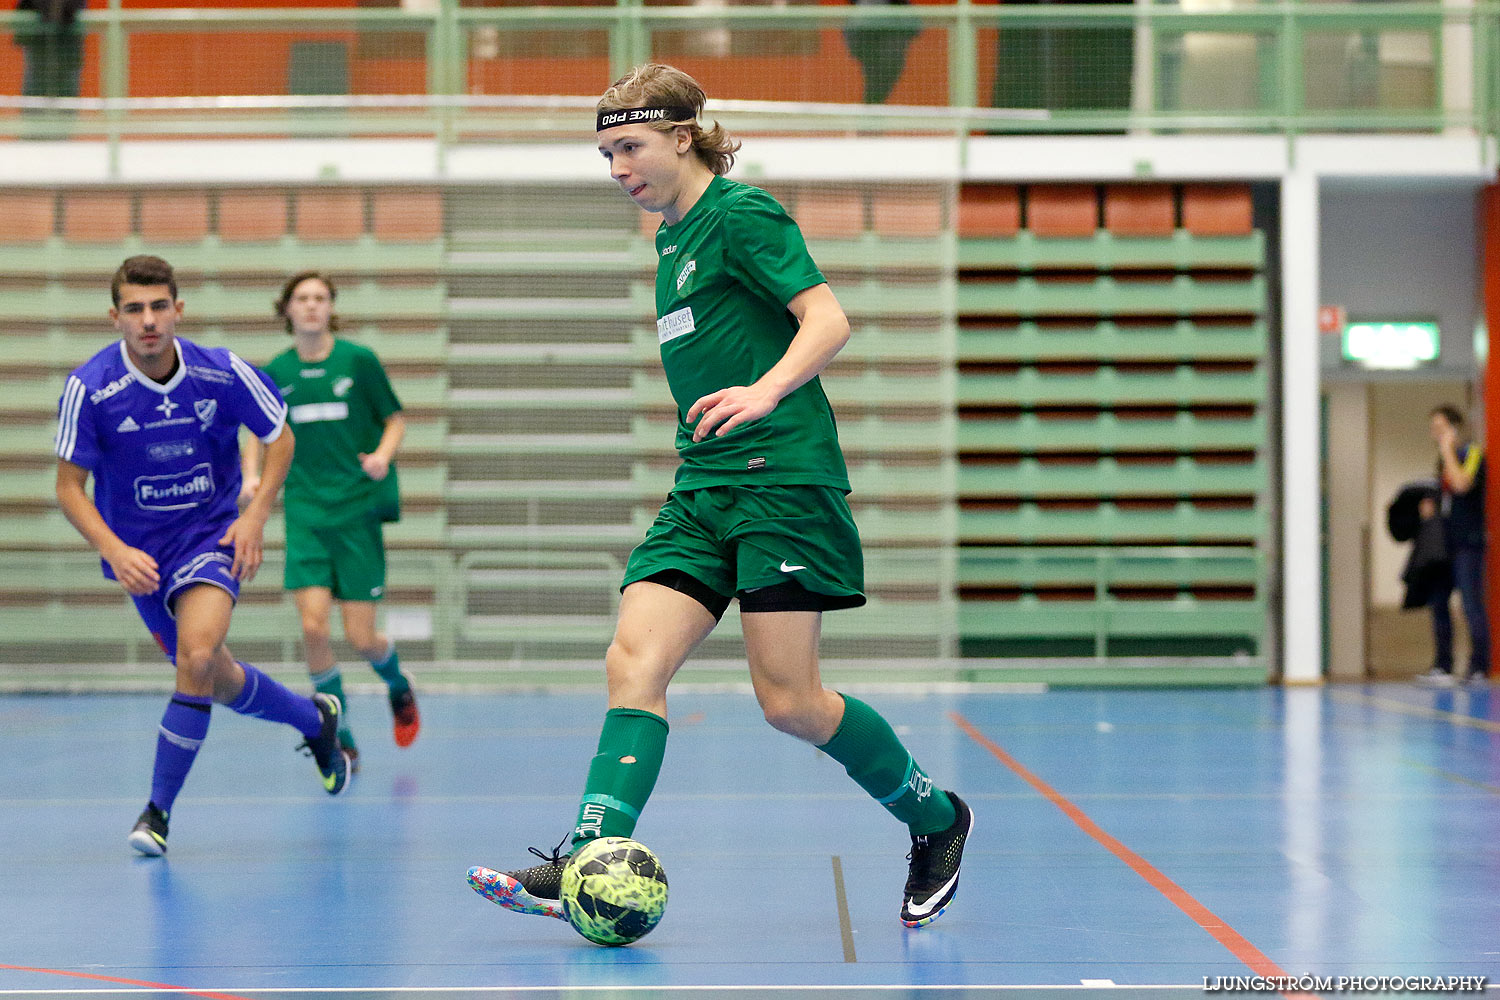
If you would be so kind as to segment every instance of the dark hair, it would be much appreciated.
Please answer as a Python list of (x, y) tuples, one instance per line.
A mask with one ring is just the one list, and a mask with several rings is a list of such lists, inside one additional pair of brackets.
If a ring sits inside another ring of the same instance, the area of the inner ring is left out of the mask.
[(137, 255), (126, 259), (114, 274), (111, 283), (111, 293), (112, 301), (115, 306), (119, 305), (121, 288), (127, 284), (143, 286), (165, 285), (169, 287), (172, 299), (176, 302), (178, 290), (172, 266), (162, 258), (151, 255)]
[(1430, 411), (1430, 416), (1441, 415), (1455, 430), (1462, 429), (1465, 423), (1465, 419), (1459, 408), (1447, 403), (1435, 407)]
[(662, 106), (689, 108), (694, 112), (694, 119), (674, 122), (653, 121), (647, 127), (668, 134), (679, 126), (688, 128), (693, 149), (701, 161), (716, 175), (726, 174), (733, 165), (740, 144), (716, 120), (710, 129), (704, 129), (697, 119), (702, 115), (706, 97), (701, 87), (690, 75), (670, 65), (649, 63), (637, 67), (614, 82), (597, 103), (596, 111), (612, 111), (639, 107)]
[[(337, 286), (326, 273), (314, 270), (308, 270), (293, 275), (284, 284), (279, 296), (273, 303), (276, 315), (284, 319), (286, 332), (290, 334), (295, 332), (292, 322), (286, 312), (296, 287), (305, 281), (315, 279), (327, 286), (331, 303), (337, 299)], [(340, 329), (339, 319), (336, 313), (330, 316), (329, 330), (335, 332)]]

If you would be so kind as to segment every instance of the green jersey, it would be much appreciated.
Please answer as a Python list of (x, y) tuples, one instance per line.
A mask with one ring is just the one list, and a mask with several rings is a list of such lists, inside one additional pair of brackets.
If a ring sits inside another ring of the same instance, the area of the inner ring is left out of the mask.
[(366, 476), (358, 455), (372, 453), (380, 442), (386, 421), (402, 407), (377, 356), (370, 349), (337, 338), (329, 357), (319, 362), (303, 362), (293, 348), (280, 353), (264, 368), (278, 386), (288, 405), (288, 419), (296, 438), (294, 459), (286, 481), (284, 502), (287, 521), (313, 526), (340, 524), (374, 515), (385, 522), (399, 520), (399, 489), (394, 462), (386, 478), (378, 482)]
[(657, 326), (663, 366), (678, 412), (676, 444), (681, 460), (675, 490), (724, 485), (823, 485), (848, 491), (849, 485), (831, 408), (816, 376), (785, 397), (770, 415), (697, 443), (683, 418), (696, 399), (720, 389), (753, 384), (783, 357), (799, 326), (786, 306), (797, 294), (826, 281), (809, 254), (798, 226), (769, 194), (758, 188), (717, 176), (678, 224), (660, 226), (655, 239), (659, 258), (656, 286)]

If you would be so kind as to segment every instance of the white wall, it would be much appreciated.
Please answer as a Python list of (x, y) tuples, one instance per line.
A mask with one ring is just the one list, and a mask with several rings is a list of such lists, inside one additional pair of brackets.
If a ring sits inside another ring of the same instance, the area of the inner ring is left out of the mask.
[[(1426, 370), (1420, 378), (1474, 378), (1474, 331), (1480, 314), (1478, 265), (1478, 187), (1469, 181), (1437, 186), (1418, 186), (1387, 181), (1382, 186), (1325, 184), (1321, 200), (1321, 304), (1345, 306), (1352, 318), (1434, 318), (1439, 322), (1442, 341), (1437, 370)], [(1363, 373), (1343, 367), (1338, 336), (1323, 336), (1320, 351), (1324, 378), (1363, 377)]]
[(1365, 385), (1357, 383), (1332, 383), (1325, 391), (1327, 425), (1324, 479), (1328, 512), (1327, 536), (1329, 577), (1327, 584), (1329, 607), (1329, 676), (1343, 680), (1360, 680), (1366, 675), (1366, 600), (1368, 548), (1367, 534), (1371, 533), (1370, 508), (1370, 439), (1369, 394)]

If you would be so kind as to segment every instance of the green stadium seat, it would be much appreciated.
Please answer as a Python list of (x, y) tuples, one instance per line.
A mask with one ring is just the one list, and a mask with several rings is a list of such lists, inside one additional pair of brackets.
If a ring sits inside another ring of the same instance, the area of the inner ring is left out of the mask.
[(1042, 405), (1106, 406), (1150, 405), (1252, 405), (1264, 399), (1266, 387), (1263, 370), (1199, 371), (1188, 365), (1179, 365), (1169, 374), (1102, 366), (1090, 373), (1050, 373), (1027, 367), (1005, 374), (964, 373), (958, 378), (957, 399), (960, 405), (982, 406), (1001, 399), (1009, 405), (1027, 407)]
[(1013, 316), (1017, 317), (1097, 315), (1107, 317), (1132, 316), (1187, 316), (1220, 315), (1253, 316), (1264, 310), (1266, 290), (1263, 277), (1257, 275), (1239, 280), (1202, 281), (1183, 273), (1169, 278), (1126, 281), (1103, 275), (1086, 284), (1073, 281), (1048, 281), (1027, 275), (1005, 282), (965, 283), (956, 291), (959, 313), (968, 316)]
[(1143, 237), (1120, 235), (1102, 229), (1077, 238), (1043, 237), (1025, 230), (1010, 238), (966, 239), (959, 242), (958, 264), (961, 269), (1033, 272), (1094, 268), (1106, 272), (1132, 270), (1260, 270), (1264, 265), (1265, 235), (1258, 230), (1232, 235), (1201, 236), (1180, 228), (1166, 237)]
[(1265, 560), (1253, 547), (1170, 546), (1106, 547), (1101, 546), (1055, 547), (1028, 545), (1004, 547), (965, 546), (958, 551), (958, 584), (963, 587), (1028, 589), (1067, 586), (1105, 592), (1115, 585), (1170, 585), (1175, 587), (1253, 585), (1260, 581)]
[(1265, 612), (1263, 602), (1198, 601), (1186, 596), (1165, 601), (1067, 600), (1045, 600), (1029, 595), (1013, 601), (966, 601), (958, 609), (958, 626), (966, 638), (1027, 637), (1054, 639), (1139, 637), (1208, 636), (1244, 637), (1247, 653), (1253, 650), (1264, 630)]
[(1064, 419), (1048, 419), (1035, 413), (961, 420), (956, 432), (959, 451), (970, 453), (1031, 453), (1042, 450), (1058, 452), (1109, 453), (1140, 451), (1252, 451), (1263, 446), (1266, 432), (1265, 419), (1259, 412), (1247, 417), (1208, 417), (1182, 410), (1168, 417), (1133, 420), (1108, 411), (1091, 416), (1069, 416)]
[(967, 465), (958, 471), (958, 494), (966, 499), (1074, 497), (1170, 497), (1259, 495), (1267, 486), (1264, 469), (1257, 463), (1200, 463), (1187, 456), (1180, 456), (1170, 462), (1145, 465), (1122, 464), (1109, 457), (1093, 462), (1060, 464), (1039, 462), (1036, 458), (1025, 458), (1013, 465)]
[(858, 236), (842, 238), (809, 237), (807, 241), (810, 253), (829, 280), (832, 288), (847, 313), (857, 304), (856, 295), (848, 291), (853, 275), (898, 272), (909, 278), (917, 274), (927, 274), (934, 283), (942, 281), (947, 260), (952, 256), (951, 243), (942, 235), (903, 234), (887, 236), (868, 231)]
[(55, 465), (49, 465), (41, 468), (29, 469), (10, 469), (0, 479), (0, 503), (19, 500), (50, 500), (54, 495), (54, 486), (56, 479)]
[(1267, 514), (1260, 506), (1222, 507), (1185, 501), (1167, 502), (1151, 507), (1137, 508), (1104, 501), (1079, 507), (1045, 508), (1033, 500), (995, 509), (968, 508), (958, 512), (957, 523), (959, 541), (965, 545), (987, 545), (1001, 543), (1140, 543), (1173, 542), (1248, 543), (1263, 537), (1267, 526)]
[(1016, 363), (1071, 361), (1258, 361), (1265, 353), (1269, 336), (1264, 320), (1208, 324), (1182, 318), (1174, 323), (1122, 326), (1107, 318), (1088, 325), (1081, 322), (1063, 327), (1044, 325), (1029, 320), (1002, 326), (968, 325), (957, 334), (959, 362)]

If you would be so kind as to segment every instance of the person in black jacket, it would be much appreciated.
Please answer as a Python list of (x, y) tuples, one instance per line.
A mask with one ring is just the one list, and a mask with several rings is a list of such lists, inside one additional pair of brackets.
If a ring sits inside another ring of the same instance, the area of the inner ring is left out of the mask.
[(1430, 432), (1438, 451), (1437, 476), (1441, 492), (1438, 501), (1426, 500), (1424, 513), (1441, 514), (1451, 570), (1450, 576), (1432, 588), (1429, 599), (1436, 650), (1433, 668), (1419, 679), (1429, 684), (1444, 685), (1454, 683), (1453, 634), (1450, 608), (1451, 591), (1457, 587), (1470, 633), (1471, 653), (1465, 680), (1475, 684), (1489, 684), (1490, 644), (1484, 589), (1485, 509), (1485, 461), (1481, 447), (1467, 438), (1463, 414), (1450, 404), (1437, 407), (1430, 413)]

